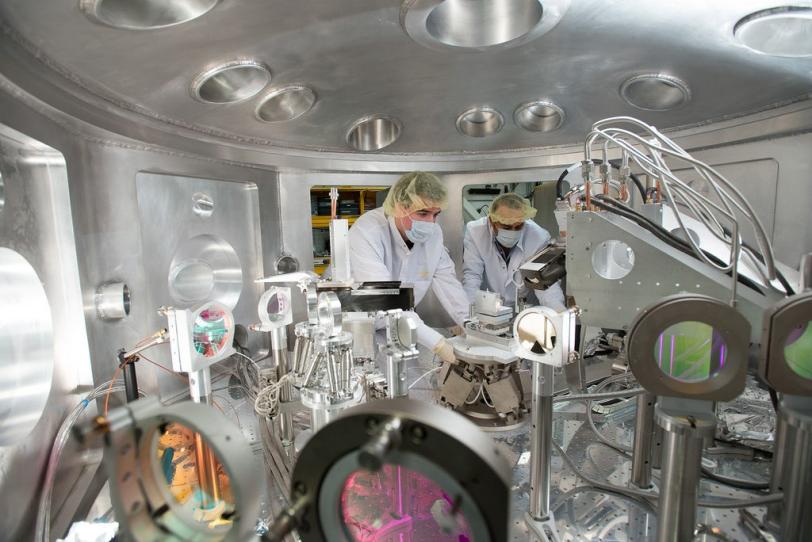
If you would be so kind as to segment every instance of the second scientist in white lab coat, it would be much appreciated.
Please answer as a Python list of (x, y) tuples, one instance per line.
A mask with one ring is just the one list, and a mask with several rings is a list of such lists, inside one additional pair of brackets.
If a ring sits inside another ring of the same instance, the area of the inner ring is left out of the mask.
[(563, 291), (558, 282), (546, 290), (531, 290), (522, 284), (518, 269), (524, 262), (549, 244), (551, 235), (531, 219), (538, 212), (522, 197), (514, 193), (499, 195), (492, 203), (488, 216), (467, 223), (464, 239), (463, 268), (463, 284), (470, 303), (474, 302), (478, 290), (488, 290), (499, 294), (507, 304), (514, 304), (518, 292), (519, 296), (536, 297), (539, 304), (559, 311), (566, 308)]
[[(414, 301), (417, 306), (431, 287), (443, 307), (458, 326), (462, 326), (469, 313), (469, 303), (462, 285), (455, 275), (455, 267), (444, 245), (442, 231), (436, 223), (437, 217), (447, 203), (447, 191), (441, 181), (434, 175), (422, 172), (413, 172), (403, 176), (392, 186), (382, 208), (367, 212), (358, 219), (349, 231), (349, 246), (352, 276), (355, 281), (399, 281), (414, 286)], [(418, 342), (432, 350), (444, 361), (451, 362), (455, 361), (452, 347), (441, 334), (427, 326), (418, 318)]]

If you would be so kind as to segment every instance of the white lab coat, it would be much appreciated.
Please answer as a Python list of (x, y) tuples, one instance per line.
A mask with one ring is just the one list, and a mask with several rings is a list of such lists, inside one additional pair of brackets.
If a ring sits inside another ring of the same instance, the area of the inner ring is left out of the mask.
[(566, 307), (563, 292), (559, 282), (545, 290), (531, 290), (522, 284), (519, 268), (524, 262), (549, 244), (551, 237), (549, 233), (533, 221), (526, 220), (518, 244), (510, 250), (507, 264), (496, 246), (497, 241), (487, 216), (467, 223), (464, 239), (463, 268), (463, 284), (470, 303), (474, 302), (477, 291), (485, 288), (500, 295), (507, 304), (515, 303), (517, 283), (521, 288), (518, 294), (525, 296), (532, 291), (539, 304), (560, 311)]
[[(418, 305), (431, 287), (444, 308), (457, 325), (462, 326), (469, 314), (469, 302), (465, 291), (455, 274), (455, 267), (443, 243), (442, 230), (438, 227), (432, 238), (423, 243), (415, 244), (410, 250), (397, 229), (392, 218), (387, 217), (381, 208), (364, 213), (349, 230), (349, 245), (352, 276), (355, 281), (397, 281), (414, 286), (414, 303)], [(442, 338), (440, 334), (426, 325), (418, 318), (418, 343), (433, 349)]]

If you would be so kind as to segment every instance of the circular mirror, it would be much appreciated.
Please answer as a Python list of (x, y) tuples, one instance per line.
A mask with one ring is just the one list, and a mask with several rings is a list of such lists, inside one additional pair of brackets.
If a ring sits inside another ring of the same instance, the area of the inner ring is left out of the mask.
[(724, 366), (727, 360), (728, 348), (721, 334), (708, 324), (695, 321), (683, 321), (670, 326), (659, 335), (654, 347), (654, 356), (660, 370), (670, 377), (682, 382), (690, 383), (701, 382), (714, 377)]
[(522, 349), (529, 351), (535, 354), (544, 354), (552, 351), (556, 343), (556, 331), (552, 321), (543, 314), (535, 312), (525, 314), (517, 323), (516, 327), (518, 335), (516, 338), (519, 342)]
[(792, 329), (785, 342), (784, 349), (784, 355), (787, 365), (799, 376), (806, 379), (812, 379), (812, 321), (800, 324)]
[(200, 528), (212, 534), (227, 531), (231, 528), (236, 509), (229, 478), (220, 461), (211, 448), (198, 433), (179, 423), (171, 423), (161, 427), (155, 434), (154, 443), (153, 467), (157, 484), (170, 506), (174, 504), (175, 512), (192, 525), (199, 524)]
[(600, 243), (593, 252), (591, 260), (594, 271), (603, 278), (610, 280), (615, 280), (623, 278), (631, 272), (635, 263), (635, 254), (632, 248), (622, 241), (616, 240), (608, 240)]
[(358, 471), (347, 477), (340, 495), (341, 517), (345, 531), (350, 539), (358, 542), (374, 540), (411, 540), (415, 542), (455, 542), (472, 540), (471, 530), (463, 514), (459, 503), (452, 498), (436, 483), (421, 473), (402, 466), (386, 464), (378, 472)]
[(201, 311), (195, 320), (193, 328), (193, 341), (195, 350), (200, 354), (206, 357), (215, 357), (228, 346), (227, 342), (230, 326), (229, 317), (223, 309), (212, 307)]

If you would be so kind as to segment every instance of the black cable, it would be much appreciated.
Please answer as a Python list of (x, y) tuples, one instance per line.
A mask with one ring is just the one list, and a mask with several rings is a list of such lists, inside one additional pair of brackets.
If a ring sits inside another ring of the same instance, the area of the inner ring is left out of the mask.
[[(561, 199), (564, 197), (563, 190), (563, 183), (569, 172), (570, 168), (566, 168), (558, 178), (556, 186), (556, 193), (557, 199)], [(646, 191), (642, 183), (635, 173), (630, 173), (630, 177), (636, 186), (644, 201), (646, 201)], [(609, 164), (613, 168), (619, 171), (620, 167), (618, 160), (609, 160)], [(594, 164), (599, 165), (603, 164), (603, 159), (592, 159)]]

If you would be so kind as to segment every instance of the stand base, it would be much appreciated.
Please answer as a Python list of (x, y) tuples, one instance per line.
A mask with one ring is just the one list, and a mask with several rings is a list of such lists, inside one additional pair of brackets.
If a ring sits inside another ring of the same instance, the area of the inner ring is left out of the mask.
[(557, 530), (553, 513), (551, 512), (547, 519), (543, 520), (536, 520), (528, 513), (525, 514), (525, 522), (528, 528), (531, 539), (540, 542), (562, 542)]

